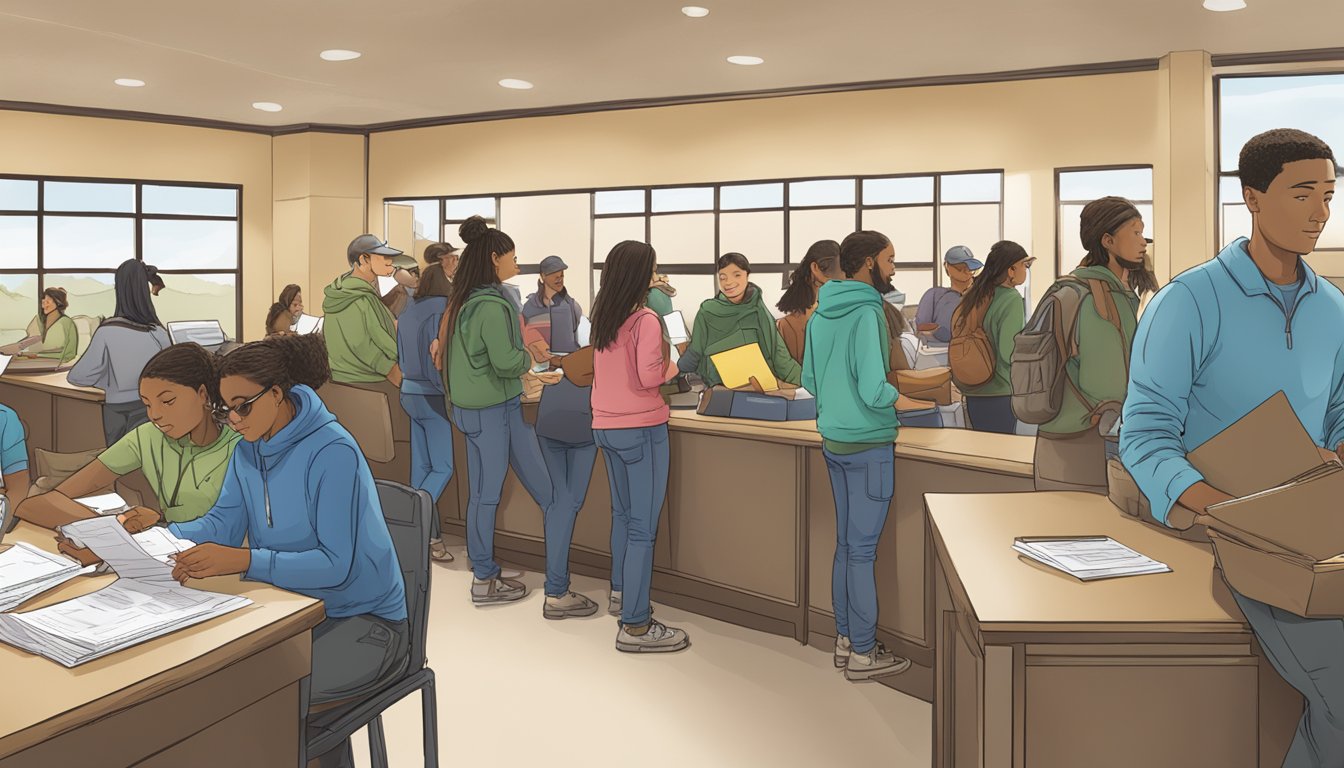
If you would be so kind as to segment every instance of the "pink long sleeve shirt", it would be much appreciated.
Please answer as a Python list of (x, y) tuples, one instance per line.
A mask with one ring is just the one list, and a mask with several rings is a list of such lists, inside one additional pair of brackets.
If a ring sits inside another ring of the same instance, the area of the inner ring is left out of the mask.
[(630, 316), (619, 329), (614, 342), (604, 350), (596, 350), (594, 356), (594, 378), (591, 396), (594, 429), (619, 429), (649, 427), (667, 423), (671, 411), (659, 392), (660, 386), (678, 373), (677, 366), (664, 358), (662, 350), (662, 326), (657, 314), (648, 308), (641, 308)]

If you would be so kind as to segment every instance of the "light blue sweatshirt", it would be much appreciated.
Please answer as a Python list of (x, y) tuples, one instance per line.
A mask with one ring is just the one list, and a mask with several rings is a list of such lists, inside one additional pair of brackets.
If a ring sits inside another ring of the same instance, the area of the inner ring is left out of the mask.
[(1158, 293), (1139, 322), (1132, 353), (1129, 390), (1122, 414), (1121, 459), (1149, 501), (1154, 517), (1163, 523), (1178, 497), (1204, 477), (1188, 462), (1186, 455), (1280, 391), (1284, 392), (1301, 422), (1318, 446), (1334, 448), (1344, 439), (1344, 293), (1299, 261), (1301, 287), (1292, 306), (1284, 306), (1282, 293), (1269, 283), (1249, 256), (1245, 237), (1229, 245), (1216, 258), (1180, 274)]
[(173, 535), (195, 542), (241, 547), (245, 536), (251, 551), (251, 564), (243, 578), (268, 583), (324, 601), (327, 617), (342, 618), (371, 613), (392, 622), (407, 619), (403, 578), (369, 467), (351, 434), (341, 426), (312, 389), (302, 385), (293, 388), (289, 395), (296, 408), (295, 419), (269, 440), (239, 443), (231, 461), (216, 505), (200, 519), (168, 526)]

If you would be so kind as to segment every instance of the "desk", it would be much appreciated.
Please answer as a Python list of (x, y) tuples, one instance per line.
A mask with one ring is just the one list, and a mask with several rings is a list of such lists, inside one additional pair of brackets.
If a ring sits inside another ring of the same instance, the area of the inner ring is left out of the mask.
[[(934, 752), (936, 766), (1004, 766), (1040, 768), (1086, 766), (1279, 766), (1301, 712), (1302, 701), (1257, 653), (1251, 633), (1218, 573), (1209, 546), (1182, 540), (1120, 514), (1104, 497), (1079, 493), (1026, 493), (1022, 494), (928, 495), (926, 501), (939, 573)], [(1010, 547), (1015, 535), (1107, 535), (1173, 568), (1171, 573), (1084, 582), (1018, 556)]]
[(76, 386), (66, 382), (66, 372), (39, 374), (22, 374), (10, 373), (0, 376), (0, 402), (14, 409), (26, 426), (29, 450), (40, 449), (67, 453), (106, 447), (102, 423), (103, 391), (96, 389)]
[[(320, 601), (232, 576), (204, 580), (204, 589), (248, 596), (254, 604), (235, 612), (70, 669), (6, 645), (0, 645), (0, 675), (6, 692), (0, 705), (0, 767), (9, 768), (68, 766), (285, 766), (296, 766), (302, 733), (298, 683), (311, 671), (311, 629), (324, 618)], [(110, 576), (79, 577), (24, 605), (23, 611), (82, 595), (111, 583)], [(22, 522), (5, 542), (24, 541), (55, 552), (53, 533)]]

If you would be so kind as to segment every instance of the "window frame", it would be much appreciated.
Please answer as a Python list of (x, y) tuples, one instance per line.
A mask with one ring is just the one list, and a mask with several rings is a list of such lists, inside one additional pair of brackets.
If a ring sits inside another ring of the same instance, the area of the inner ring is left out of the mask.
[[(1082, 173), (1133, 170), (1147, 170), (1154, 173), (1154, 166), (1150, 164), (1113, 164), (1109, 165), (1060, 167), (1054, 169), (1054, 201), (1055, 239), (1054, 258), (1056, 279), (1066, 274), (1063, 268), (1062, 258), (1063, 244), (1063, 222), (1062, 209), (1064, 205), (1085, 205), (1092, 200), (1061, 199), (1061, 175), (1069, 173)], [(1139, 200), (1129, 200), (1137, 206), (1142, 205), (1154, 206), (1153, 199)], [(1150, 195), (1154, 194), (1156, 184), (1154, 180)]]

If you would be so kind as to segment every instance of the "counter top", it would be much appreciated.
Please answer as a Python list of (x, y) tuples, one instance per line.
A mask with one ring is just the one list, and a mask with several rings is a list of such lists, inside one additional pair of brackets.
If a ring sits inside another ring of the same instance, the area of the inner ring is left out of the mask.
[(43, 392), (50, 394), (101, 403), (105, 397), (103, 391), (95, 388), (77, 386), (69, 383), (66, 378), (68, 371), (42, 373), (7, 373), (0, 376), (0, 384), (7, 384)]

